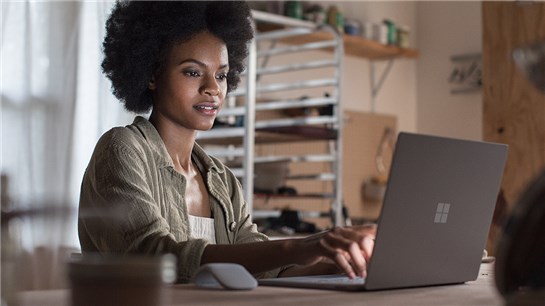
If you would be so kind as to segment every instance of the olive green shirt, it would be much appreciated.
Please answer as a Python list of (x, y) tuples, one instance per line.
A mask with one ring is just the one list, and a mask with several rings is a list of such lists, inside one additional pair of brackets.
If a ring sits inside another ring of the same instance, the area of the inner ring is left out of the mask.
[[(200, 265), (202, 253), (209, 242), (202, 239), (191, 239), (185, 198), (186, 178), (175, 170), (173, 163), (160, 136), (154, 126), (143, 117), (136, 117), (133, 124), (123, 127), (113, 128), (102, 136), (98, 142), (85, 173), (81, 187), (78, 229), (82, 252), (155, 255), (169, 253), (174, 254), (178, 260), (178, 282), (188, 282)], [(200, 146), (195, 143), (192, 154), (192, 158), (200, 169), (211, 199), (210, 203), (213, 217), (217, 244), (236, 244), (268, 240), (267, 236), (258, 232), (249, 215), (240, 184), (232, 172), (217, 159), (206, 154)], [(278, 275), (279, 269), (255, 276), (260, 277), (273, 277)]]

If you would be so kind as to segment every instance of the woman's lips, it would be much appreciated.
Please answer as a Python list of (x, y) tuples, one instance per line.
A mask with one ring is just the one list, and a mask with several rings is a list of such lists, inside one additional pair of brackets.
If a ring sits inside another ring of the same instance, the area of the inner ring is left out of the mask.
[(218, 106), (218, 105), (211, 103), (206, 103), (204, 104), (199, 104), (194, 106), (193, 108), (197, 110), (199, 112), (205, 115), (211, 115), (209, 116), (216, 115), (219, 107)]

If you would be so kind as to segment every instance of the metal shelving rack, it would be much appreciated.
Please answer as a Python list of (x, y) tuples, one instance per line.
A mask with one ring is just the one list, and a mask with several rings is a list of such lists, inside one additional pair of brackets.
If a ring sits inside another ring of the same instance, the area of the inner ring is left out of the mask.
[[(315, 175), (294, 175), (289, 179), (314, 179), (332, 182), (333, 193), (325, 197), (331, 199), (331, 208), (330, 213), (333, 225), (339, 226), (344, 224), (342, 205), (342, 113), (340, 105), (340, 85), (343, 51), (343, 37), (331, 27), (257, 11), (252, 11), (254, 20), (255, 38), (249, 46), (249, 54), (246, 73), (238, 89), (230, 94), (224, 107), (218, 115), (218, 119), (227, 122), (227, 126), (214, 128), (209, 131), (199, 133), (197, 140), (211, 155), (226, 159), (243, 159), (242, 168), (232, 168), (233, 172), (241, 179), (249, 211), (253, 213), (254, 187), (254, 164), (278, 161), (301, 162), (325, 162), (331, 164), (331, 173), (319, 173)], [(325, 153), (293, 156), (255, 156), (255, 145), (261, 143), (277, 143), (306, 140), (319, 140), (328, 142), (329, 152)], [(331, 112), (313, 116), (304, 116), (256, 120), (256, 112), (265, 111), (279, 111), (306, 107), (330, 107)], [(326, 69), (331, 72), (328, 77), (287, 82), (266, 83), (261, 81), (268, 76), (288, 74), (312, 69)], [(329, 52), (319, 52), (324, 58), (278, 65), (269, 65), (269, 59), (279, 56), (317, 50)], [(290, 97), (289, 91), (306, 91), (314, 91), (314, 96), (310, 95), (304, 99)], [(326, 88), (331, 91), (330, 96), (316, 96), (316, 90), (321, 88)], [(282, 96), (262, 102), (259, 97), (276, 94)], [(233, 123), (243, 121), (243, 125)], [(268, 43), (268, 47), (261, 47)]]

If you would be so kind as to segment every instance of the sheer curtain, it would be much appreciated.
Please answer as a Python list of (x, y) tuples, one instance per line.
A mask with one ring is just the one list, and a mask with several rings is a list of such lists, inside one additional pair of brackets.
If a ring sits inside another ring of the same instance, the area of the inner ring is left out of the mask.
[[(1, 172), (9, 178), (8, 192), (12, 200), (10, 204), (14, 208), (38, 208), (63, 206), (71, 208), (68, 214), (19, 219), (11, 233), (33, 263), (35, 250), (48, 253), (42, 258), (49, 258), (52, 270), (60, 261), (58, 249), (78, 250), (79, 246), (77, 235), (76, 215), (81, 179), (95, 144), (101, 134), (112, 127), (130, 123), (133, 116), (123, 110), (110, 91), (110, 82), (101, 74), (100, 65), (102, 59), (101, 46), (104, 34), (105, 22), (113, 2), (2, 2), (1, 89)], [(36, 271), (40, 264), (36, 263), (25, 267), (30, 289), (54, 287), (62, 276), (46, 271)]]

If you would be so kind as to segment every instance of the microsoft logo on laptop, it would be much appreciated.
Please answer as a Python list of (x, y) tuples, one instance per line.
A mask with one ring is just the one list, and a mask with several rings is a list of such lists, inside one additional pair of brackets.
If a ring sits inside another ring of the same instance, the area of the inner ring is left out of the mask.
[(438, 203), (434, 221), (434, 223), (446, 223), (450, 207), (450, 204), (448, 203)]

